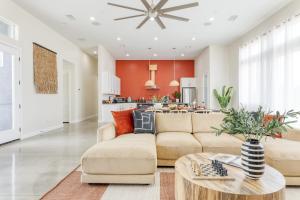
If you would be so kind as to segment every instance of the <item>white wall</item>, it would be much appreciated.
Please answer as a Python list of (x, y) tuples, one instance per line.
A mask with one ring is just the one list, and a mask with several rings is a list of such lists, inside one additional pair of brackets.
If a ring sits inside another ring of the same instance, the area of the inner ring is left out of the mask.
[[(75, 113), (73, 121), (79, 121), (97, 113), (97, 108), (88, 107), (88, 109), (84, 106), (89, 103), (90, 93), (95, 92), (95, 88), (90, 89), (86, 89), (87, 85), (93, 85), (96, 75), (91, 73), (96, 71), (95, 61), (84, 53), (75, 45), (57, 33), (40, 21), (18, 6), (10, 0), (1, 0), (0, 9), (0, 15), (5, 18), (14, 22), (19, 26), (19, 41), (14, 41), (1, 36), (0, 41), (12, 44), (21, 50), (21, 64), (22, 70), (21, 74), (22, 82), (22, 138), (38, 134), (44, 131), (60, 127), (62, 126), (63, 116), (62, 107), (63, 103), (62, 90), (63, 76), (62, 72), (63, 60), (67, 60), (75, 65)], [(33, 66), (32, 43), (34, 42), (38, 43), (58, 53), (57, 56), (58, 80), (58, 94), (48, 95), (36, 94), (33, 82)], [(86, 82), (89, 78), (93, 79), (89, 83)], [(94, 107), (95, 102), (91, 103)]]
[(228, 56), (230, 68), (230, 79), (231, 85), (233, 85), (236, 89), (236, 93), (235, 97), (233, 101), (235, 107), (238, 107), (239, 103), (238, 96), (238, 86), (239, 82), (238, 80), (239, 72), (238, 68), (239, 64), (239, 47), (243, 44), (249, 41), (259, 35), (270, 30), (270, 29), (284, 21), (290, 17), (297, 14), (300, 14), (300, 1), (298, 0), (294, 0), (294, 1), (269, 18), (253, 29), (228, 46)]
[(99, 45), (98, 48), (98, 101), (99, 105), (98, 112), (98, 122), (100, 122), (103, 120), (101, 119), (102, 113), (102, 102), (105, 98), (105, 100), (109, 98), (109, 95), (103, 95), (102, 92), (102, 78), (101, 76), (103, 72), (109, 72), (114, 75), (116, 74), (116, 60), (106, 48), (101, 45)]
[(209, 48), (210, 52), (210, 80), (210, 108), (213, 109), (220, 109), (219, 104), (213, 94), (213, 90), (216, 89), (219, 91), (225, 84), (225, 86), (229, 86), (229, 70), (228, 63), (227, 48), (223, 46), (213, 45), (212, 44)]
[(211, 109), (219, 109), (219, 105), (214, 96), (213, 95), (213, 89), (221, 89), (224, 85), (228, 86), (229, 82), (229, 73), (227, 55), (227, 48), (223, 46), (211, 45), (203, 50), (200, 54), (195, 61), (195, 75), (197, 78), (198, 84), (197, 82), (198, 88), (198, 102), (204, 102), (204, 75), (208, 75), (208, 103), (207, 107)]
[[(210, 58), (209, 53), (209, 49), (208, 47), (204, 49), (196, 59), (195, 62), (195, 76), (197, 79), (197, 85), (198, 103), (200, 103), (204, 101), (204, 86), (203, 81), (204, 75), (208, 75), (208, 79), (209, 78)], [(208, 104), (207, 106), (209, 106)], [(209, 103), (209, 100), (208, 101)]]

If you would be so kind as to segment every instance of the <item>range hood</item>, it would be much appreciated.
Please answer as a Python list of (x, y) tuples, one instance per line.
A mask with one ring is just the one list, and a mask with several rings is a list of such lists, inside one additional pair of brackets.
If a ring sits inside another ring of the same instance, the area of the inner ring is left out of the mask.
[(146, 89), (151, 90), (159, 90), (159, 88), (156, 84), (155, 80), (156, 74), (157, 69), (158, 69), (157, 65), (149, 65), (150, 76), (150, 80), (146, 81), (145, 85), (146, 87)]

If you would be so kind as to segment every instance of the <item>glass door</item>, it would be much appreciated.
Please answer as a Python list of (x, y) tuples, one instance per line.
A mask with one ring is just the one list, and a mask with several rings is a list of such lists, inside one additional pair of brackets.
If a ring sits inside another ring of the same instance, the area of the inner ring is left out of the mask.
[(19, 57), (17, 49), (0, 43), (0, 144), (15, 140), (20, 138), (19, 119), (19, 108), (20, 110), (19, 101)]

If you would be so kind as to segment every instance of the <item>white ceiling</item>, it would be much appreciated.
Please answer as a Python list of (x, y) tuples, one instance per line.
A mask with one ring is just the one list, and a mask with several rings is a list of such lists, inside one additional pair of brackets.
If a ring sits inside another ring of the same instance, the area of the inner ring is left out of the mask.
[[(135, 18), (116, 22), (112, 20), (115, 18), (133, 15), (141, 13), (120, 8), (108, 6), (106, 2), (112, 2), (138, 8), (144, 9), (143, 4), (138, 0), (37, 0), (13, 0), (19, 5), (41, 20), (89, 53), (93, 53), (99, 43), (105, 46), (113, 55), (117, 59), (148, 59), (150, 55), (157, 54), (159, 55), (153, 59), (174, 59), (172, 48), (176, 47), (176, 52), (177, 59), (192, 59), (196, 57), (202, 49), (206, 47), (210, 44), (228, 44), (248, 31), (289, 3), (292, 0), (169, 0), (165, 7), (190, 3), (198, 1), (200, 5), (199, 7), (169, 13), (180, 16), (190, 18), (191, 22), (181, 22), (163, 18), (165, 24), (167, 29), (161, 30), (155, 22), (148, 21), (140, 30), (134, 29), (144, 18)], [(239, 15), (238, 19), (234, 22), (228, 21), (228, 18), (233, 15)], [(92, 15), (100, 25), (98, 26), (92, 25), (90, 19)], [(205, 26), (204, 23), (209, 21), (211, 17), (215, 18), (211, 26)], [(64, 15), (72, 14), (77, 20), (71, 21)], [(121, 37), (122, 41), (117, 41), (116, 37)], [(85, 38), (85, 41), (79, 41), (78, 38)], [(154, 41), (154, 37), (158, 37), (158, 41)], [(130, 57), (126, 57), (126, 53), (130, 53)], [(194, 42), (191, 37), (197, 37)], [(151, 52), (147, 49), (151, 47)], [(184, 57), (179, 56), (184, 53)]]

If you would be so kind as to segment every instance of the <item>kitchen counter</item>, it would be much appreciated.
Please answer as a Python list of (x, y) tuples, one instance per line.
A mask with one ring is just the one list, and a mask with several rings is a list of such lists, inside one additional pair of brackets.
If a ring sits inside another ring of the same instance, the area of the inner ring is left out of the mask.
[(138, 104), (135, 102), (129, 102), (131, 103), (127, 102), (122, 102), (118, 103), (102, 103), (102, 105), (111, 105), (124, 104)]

